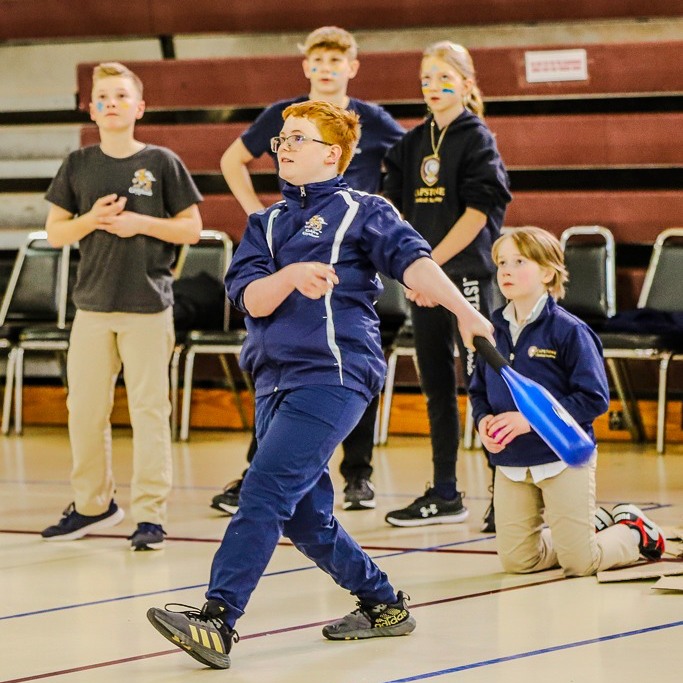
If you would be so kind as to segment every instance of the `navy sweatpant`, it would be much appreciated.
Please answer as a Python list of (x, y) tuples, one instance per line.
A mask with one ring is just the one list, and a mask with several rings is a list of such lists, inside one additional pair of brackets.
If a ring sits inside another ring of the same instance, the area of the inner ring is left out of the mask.
[(220, 600), (227, 605), (226, 623), (231, 627), (242, 614), (282, 535), (287, 536), (299, 550), (333, 578), (336, 583), (360, 599), (369, 602), (396, 602), (396, 594), (386, 576), (340, 525), (333, 514), (334, 493), (327, 465), (336, 447), (356, 425), (367, 405), (367, 400), (359, 393), (343, 387), (314, 385), (280, 392), (256, 399), (257, 452), (241, 486), (239, 511), (232, 519), (213, 561), (207, 598)]

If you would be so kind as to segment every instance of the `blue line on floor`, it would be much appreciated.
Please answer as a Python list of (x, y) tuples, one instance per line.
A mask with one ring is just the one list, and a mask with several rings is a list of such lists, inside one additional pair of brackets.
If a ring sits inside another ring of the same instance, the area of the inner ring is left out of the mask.
[(409, 683), (445, 675), (498, 664), (511, 661), (528, 658), (550, 653), (609, 641), (682, 626), (683, 620), (675, 622), (653, 626), (595, 638), (516, 654), (472, 663), (450, 668), (387, 681), (384, 683)]

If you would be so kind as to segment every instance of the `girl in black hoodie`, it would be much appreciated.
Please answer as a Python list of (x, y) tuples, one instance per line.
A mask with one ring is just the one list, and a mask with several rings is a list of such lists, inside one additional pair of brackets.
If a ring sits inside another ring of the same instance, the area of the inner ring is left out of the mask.
[[(424, 122), (406, 134), (389, 152), (385, 160), (387, 170), (383, 192), (433, 248), (433, 256), (472, 305), (488, 318), (492, 307), (494, 265), (491, 258), (491, 246), (500, 233), (507, 205), (511, 199), (508, 176), (491, 132), (483, 121), (483, 100), (477, 85), (471, 56), (465, 47), (443, 40), (430, 46), (424, 51), (421, 67), (422, 92), (430, 112)], [(433, 458), (433, 486), (407, 507), (388, 513), (385, 520), (394, 526), (418, 526), (430, 524), (463, 522), (468, 516), (456, 483), (456, 463), (459, 438), (459, 425), (454, 355), (456, 342), (468, 382), (474, 368), (474, 356), (462, 343), (454, 316), (445, 309), (408, 291), (422, 389), (427, 398)], [(496, 531), (491, 507), (486, 516), (482, 531)]]

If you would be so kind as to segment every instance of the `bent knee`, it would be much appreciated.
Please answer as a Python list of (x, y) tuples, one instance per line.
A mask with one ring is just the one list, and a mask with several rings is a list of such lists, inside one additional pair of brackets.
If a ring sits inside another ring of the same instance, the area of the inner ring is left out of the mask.
[(532, 573), (539, 570), (540, 557), (530, 557), (522, 558), (518, 556), (504, 555), (499, 553), (499, 558), (503, 566), (504, 571), (507, 573), (519, 574)]

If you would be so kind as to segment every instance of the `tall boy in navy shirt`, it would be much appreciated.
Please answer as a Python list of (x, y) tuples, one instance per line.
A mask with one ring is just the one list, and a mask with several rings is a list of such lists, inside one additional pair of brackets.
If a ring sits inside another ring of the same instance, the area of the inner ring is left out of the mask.
[(327, 465), (336, 446), (347, 436), (382, 385), (386, 368), (380, 342), (378, 318), (373, 303), (380, 291), (377, 270), (399, 280), (419, 295), (448, 307), (458, 317), (460, 328), (468, 345), (476, 334), (491, 338), (491, 325), (469, 304), (430, 257), (430, 247), (384, 199), (351, 190), (338, 175), (346, 168), (358, 137), (358, 116), (326, 102), (307, 102), (287, 107), (280, 135), (272, 140), (285, 184), (283, 201), (251, 217), (225, 280), (231, 302), (244, 310), (249, 333), (240, 364), (254, 376), (256, 389), (256, 425), (258, 449), (242, 485), (239, 510), (230, 523), (214, 560), (204, 608), (182, 612), (151, 607), (147, 617), (162, 635), (201, 662), (216, 669), (230, 667), (229, 649), (237, 637), (234, 629), (282, 534), (340, 585), (358, 598), (358, 609), (322, 629), (327, 639), (342, 640), (409, 634), (416, 626), (405, 605), (406, 596), (391, 585), (387, 577), (333, 517), (333, 489)]
[[(269, 153), (277, 166), (277, 158), (270, 146), (270, 139), (280, 133), (282, 122), (282, 113), (289, 105), (311, 100), (328, 102), (357, 113), (362, 129), (362, 136), (356, 146), (348, 167), (344, 172), (344, 179), (353, 189), (377, 194), (381, 183), (382, 160), (388, 149), (402, 137), (405, 131), (381, 106), (351, 97), (347, 93), (349, 83), (355, 76), (359, 68), (357, 44), (352, 34), (337, 26), (325, 26), (310, 32), (300, 49), (304, 56), (302, 67), (310, 86), (308, 94), (274, 103), (265, 109), (248, 129), (230, 145), (221, 158), (221, 168), (229, 188), (247, 215), (265, 209), (256, 193), (250, 178), (248, 165), (253, 159)], [(374, 487), (371, 481), (374, 431), (379, 399), (370, 402), (358, 424), (342, 444), (343, 454), (340, 471), (345, 481), (343, 508), (349, 510), (371, 509), (375, 507)], [(213, 497), (211, 507), (233, 515), (238, 506), (242, 478), (227, 484), (223, 492)], [(256, 448), (253, 438), (246, 458), (250, 463)]]

